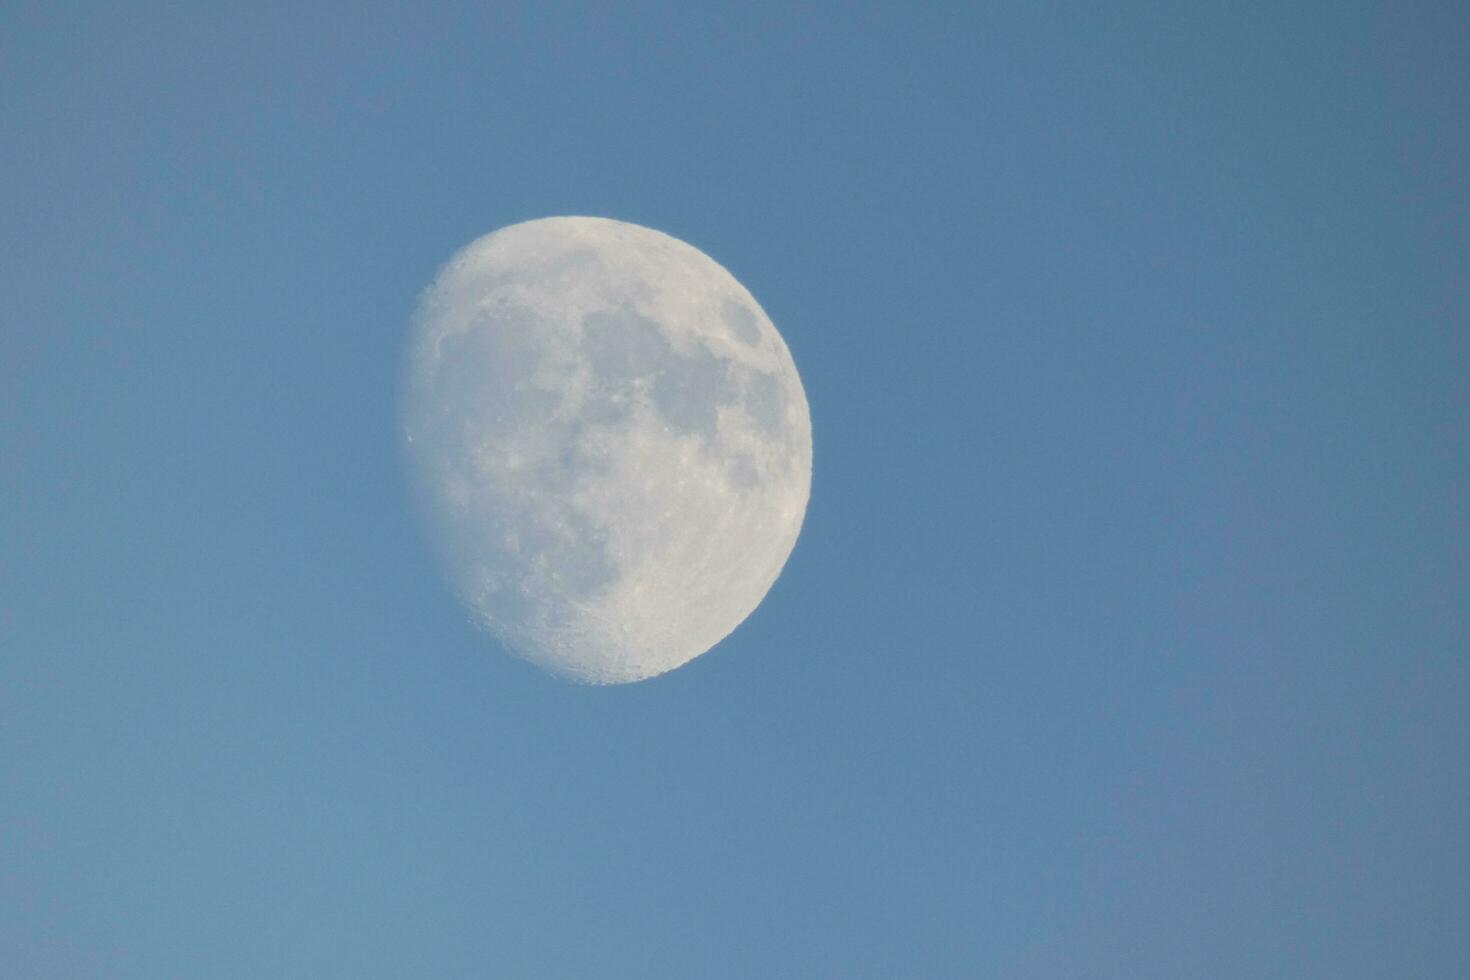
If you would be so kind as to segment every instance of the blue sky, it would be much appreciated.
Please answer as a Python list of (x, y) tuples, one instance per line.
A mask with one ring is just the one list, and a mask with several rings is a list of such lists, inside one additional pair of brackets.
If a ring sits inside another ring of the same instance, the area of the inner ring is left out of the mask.
[[(1454, 4), (621, 5), (9, 4), (0, 15), (0, 956), (14, 977), (1448, 977), (1470, 972), (1470, 519), (1470, 184), (1470, 28)], [(805, 529), (782, 578), (752, 619), (711, 653), (652, 682), (607, 690), (571, 687), (505, 655), (470, 625), (438, 579), (409, 513), (394, 443), (394, 380), (415, 297), (451, 252), (494, 227), (551, 214), (601, 214), (661, 229), (707, 251), (753, 291), (789, 342), (812, 405), (816, 471)]]

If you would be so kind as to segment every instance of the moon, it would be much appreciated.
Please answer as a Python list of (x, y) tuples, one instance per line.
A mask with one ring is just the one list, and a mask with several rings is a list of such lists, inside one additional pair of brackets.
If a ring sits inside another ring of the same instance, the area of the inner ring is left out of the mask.
[(730, 273), (698, 249), (659, 231), (603, 217), (552, 217), (504, 227), (467, 245), (441, 269), (418, 303), (405, 352), (400, 407), (403, 456), (417, 510), (447, 582), (474, 620), (511, 652), (559, 676), (591, 685), (631, 682), (662, 674), (708, 651), (748, 617), (775, 583), (798, 538), (811, 490), (812, 437), (808, 402), (791, 353), (762, 307)]

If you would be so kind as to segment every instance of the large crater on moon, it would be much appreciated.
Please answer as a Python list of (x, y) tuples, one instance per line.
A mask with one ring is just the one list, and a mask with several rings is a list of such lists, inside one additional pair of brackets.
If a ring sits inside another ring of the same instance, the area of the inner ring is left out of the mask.
[(454, 257), (422, 298), (406, 358), (401, 417), (411, 484), (448, 580), (475, 618), (517, 654), (567, 677), (601, 683), (641, 679), (682, 664), (722, 639), (755, 608), (781, 570), (799, 531), (810, 485), (811, 435), (805, 396), (785, 344), (759, 305), (723, 268), (692, 247), (652, 230), (606, 219), (556, 218), (516, 225), (480, 239)]

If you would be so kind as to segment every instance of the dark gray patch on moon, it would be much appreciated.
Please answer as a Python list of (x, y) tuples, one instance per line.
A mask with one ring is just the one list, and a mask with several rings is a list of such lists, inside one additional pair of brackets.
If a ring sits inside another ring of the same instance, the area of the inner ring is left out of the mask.
[(654, 401), (665, 421), (676, 431), (686, 434), (698, 434), (713, 439), (716, 433), (719, 406), (729, 401), (730, 389), (728, 364), (701, 345), (691, 354), (675, 355), (673, 361), (659, 372), (654, 384)]
[(730, 402), (735, 392), (731, 383), (729, 364), (700, 344), (691, 352), (676, 352), (660, 325), (629, 308), (613, 312), (593, 312), (582, 317), (583, 335), (592, 376), (599, 386), (586, 407), (592, 418), (611, 422), (627, 416), (645, 392), (661, 419), (674, 431), (714, 438), (719, 406)]
[(731, 458), (726, 471), (732, 486), (739, 491), (748, 491), (754, 488), (759, 482), (759, 473), (752, 457), (747, 453), (739, 453)]
[(752, 373), (746, 384), (744, 403), (746, 410), (753, 420), (765, 431), (771, 433), (777, 432), (783, 426), (787, 411), (787, 398), (785, 388), (781, 380), (772, 374)]
[(453, 414), (453, 421), (472, 431), (510, 427), (540, 419), (557, 407), (563, 398), (559, 392), (535, 388), (531, 382), (543, 358), (543, 347), (535, 335), (547, 327), (539, 316), (528, 309), (507, 306), (493, 313), (493, 330), (479, 325), (443, 337), (437, 352), (439, 405)]
[(629, 308), (613, 312), (596, 311), (586, 314), (582, 320), (585, 348), (595, 378), (606, 379), (611, 387), (627, 386), (654, 371), (668, 360), (672, 352), (668, 341), (658, 324)]
[(754, 346), (761, 340), (761, 333), (756, 315), (743, 303), (734, 299), (726, 299), (723, 309), (724, 320), (736, 337), (747, 345)]

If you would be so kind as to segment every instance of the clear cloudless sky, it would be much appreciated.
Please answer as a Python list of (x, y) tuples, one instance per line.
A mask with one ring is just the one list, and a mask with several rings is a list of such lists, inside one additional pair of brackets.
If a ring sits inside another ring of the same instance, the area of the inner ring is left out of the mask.
[[(1470, 24), (1460, 3), (105, 4), (13, 1), (0, 14), (0, 973), (15, 978), (1012, 978), (1465, 977), (1470, 964)], [(474, 630), (439, 580), (407, 505), (395, 439), (395, 381), (411, 308), (439, 265), (478, 234), (556, 213), (606, 215), (661, 229), (708, 252), (753, 291), (788, 340), (812, 403), (816, 473), (804, 532), (781, 579), (753, 617), (709, 654), (660, 679), (606, 690), (570, 686), (511, 658)]]

